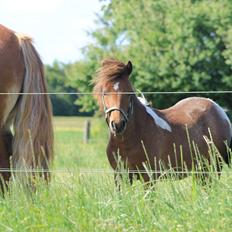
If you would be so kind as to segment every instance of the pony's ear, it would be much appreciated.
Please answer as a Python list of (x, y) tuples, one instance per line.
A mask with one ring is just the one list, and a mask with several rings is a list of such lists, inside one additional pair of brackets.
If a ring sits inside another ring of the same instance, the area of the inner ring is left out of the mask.
[(129, 60), (126, 66), (127, 71), (128, 75), (130, 75), (133, 69), (132, 62), (130, 61)]

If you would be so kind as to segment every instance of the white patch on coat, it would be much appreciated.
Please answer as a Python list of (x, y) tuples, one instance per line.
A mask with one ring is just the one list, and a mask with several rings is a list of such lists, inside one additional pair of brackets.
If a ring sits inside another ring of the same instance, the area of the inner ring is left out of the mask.
[(147, 100), (143, 97), (137, 97), (142, 104), (148, 106), (149, 104)]
[(169, 131), (170, 133), (172, 130), (169, 124), (162, 118), (157, 115), (151, 107), (149, 107), (149, 103), (147, 101), (144, 97), (144, 96), (142, 97), (138, 97), (139, 101), (142, 103), (145, 108), (147, 113), (154, 119), (155, 124), (161, 128)]
[(117, 91), (119, 90), (119, 84), (121, 83), (117, 82), (113, 85), (114, 90)]
[(1, 123), (5, 124), (5, 122), (6, 122), (9, 115), (16, 103), (19, 95), (18, 96), (19, 91), (19, 87), (18, 86), (15, 86), (11, 87), (8, 91), (9, 95), (5, 95), (5, 99), (4, 102), (5, 102), (4, 107), (3, 122)]

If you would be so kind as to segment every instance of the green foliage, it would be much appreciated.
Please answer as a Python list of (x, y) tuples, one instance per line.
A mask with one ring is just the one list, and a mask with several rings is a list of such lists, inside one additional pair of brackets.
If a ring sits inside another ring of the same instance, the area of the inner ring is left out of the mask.
[[(92, 74), (96, 72), (95, 71), (97, 67), (97, 63), (95, 62), (90, 62), (92, 61), (86, 62), (80, 61), (71, 65), (66, 69), (67, 81), (68, 85), (72, 87), (72, 88), (76, 88), (77, 92), (84, 93), (91, 93), (92, 91), (92, 84), (91, 86), (92, 78)], [(83, 105), (80, 111), (84, 112), (88, 112), (92, 113), (96, 108), (96, 106), (91, 95), (87, 94), (88, 95), (85, 94), (81, 95), (76, 99), (75, 104), (79, 105)]]
[[(231, 75), (232, 63), (232, 1), (226, 0), (201, 0), (197, 1), (187, 0), (183, 1), (175, 0), (145, 0), (137, 1), (131, 0), (125, 1), (114, 0), (105, 2), (102, 8), (102, 12), (97, 21), (98, 25), (97, 29), (89, 33), (95, 41), (83, 50), (84, 59), (72, 65), (71, 70), (72, 75), (69, 76), (69, 84), (74, 88), (88, 92), (92, 90), (91, 81), (94, 74), (102, 59), (108, 57), (113, 57), (126, 62), (130, 59), (134, 65), (134, 71), (132, 75), (132, 81), (135, 87), (142, 91), (193, 91), (216, 90), (230, 90), (232, 87), (232, 79)], [(158, 95), (149, 95), (148, 98), (153, 102), (155, 107), (162, 107), (169, 106), (176, 102), (179, 98), (183, 98), (191, 95), (174, 95), (168, 96)], [(88, 96), (84, 96), (78, 99), (78, 104), (82, 105), (83, 110), (96, 110), (92, 97)], [(231, 109), (231, 94), (223, 95), (210, 95), (210, 97), (227, 107)]]
[[(66, 69), (68, 65), (65, 65), (56, 61), (51, 65), (46, 65), (45, 69), (45, 73), (48, 84), (48, 91), (51, 93), (66, 93), (75, 92), (75, 89), (71, 88), (66, 85), (67, 78), (65, 73), (65, 69)], [(73, 104), (76, 98), (76, 96), (72, 95), (57, 95), (53, 94), (50, 96), (52, 101), (53, 109), (53, 114), (56, 115), (77, 115), (78, 113), (78, 107)]]

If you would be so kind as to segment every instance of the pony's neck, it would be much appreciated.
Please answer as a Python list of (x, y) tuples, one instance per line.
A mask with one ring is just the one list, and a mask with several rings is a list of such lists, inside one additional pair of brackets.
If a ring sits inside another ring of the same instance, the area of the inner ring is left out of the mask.
[(131, 130), (133, 135), (136, 135), (134, 134), (141, 131), (138, 130), (142, 130), (147, 122), (147, 117), (149, 117), (149, 116), (146, 111), (145, 107), (141, 102), (136, 96), (134, 96), (133, 101), (134, 104), (133, 109), (133, 115), (131, 115), (130, 120), (131, 123), (128, 124), (128, 126), (130, 126), (132, 130)]
[[(147, 128), (155, 130), (155, 131), (162, 130), (169, 133), (173, 131), (170, 124), (169, 123), (158, 110), (153, 109), (140, 101), (136, 96), (134, 96), (133, 101), (133, 113), (129, 118), (128, 124), (124, 134), (121, 136), (115, 136), (115, 139), (119, 141), (122, 140), (133, 141), (137, 143), (136, 138), (140, 139), (142, 138), (138, 138), (138, 135), (142, 135)], [(135, 138), (133, 139), (130, 138)]]

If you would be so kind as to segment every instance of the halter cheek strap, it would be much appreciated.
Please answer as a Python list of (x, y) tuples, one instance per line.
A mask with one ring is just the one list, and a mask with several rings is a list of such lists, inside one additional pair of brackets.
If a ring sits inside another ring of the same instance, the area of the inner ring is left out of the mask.
[(107, 124), (109, 123), (107, 119), (108, 119), (108, 115), (112, 112), (115, 111), (119, 111), (123, 116), (126, 123), (128, 123), (130, 115), (134, 114), (133, 113), (133, 99), (131, 95), (130, 97), (130, 99), (129, 106), (126, 114), (124, 110), (114, 106), (115, 107), (111, 107), (107, 109), (104, 99), (104, 95), (102, 93), (102, 101), (104, 109), (105, 117)]

